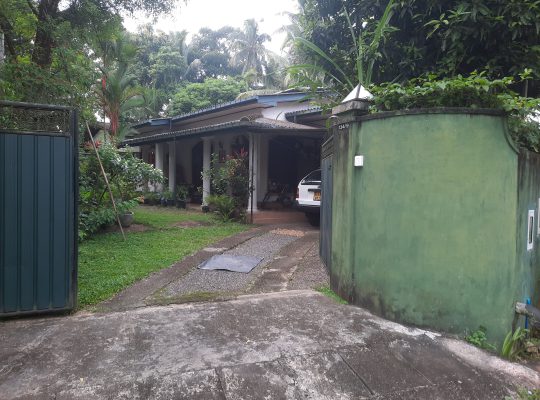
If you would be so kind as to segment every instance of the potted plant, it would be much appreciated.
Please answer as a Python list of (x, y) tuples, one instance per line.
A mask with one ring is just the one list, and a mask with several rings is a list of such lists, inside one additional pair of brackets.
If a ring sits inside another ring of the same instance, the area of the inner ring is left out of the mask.
[(131, 226), (133, 222), (134, 218), (134, 211), (130, 211), (136, 206), (137, 202), (136, 200), (131, 200), (129, 201), (122, 201), (117, 204), (118, 212), (118, 216), (121, 224), (123, 228)]
[(174, 199), (174, 195), (171, 190), (166, 189), (168, 190), (163, 191), (162, 196), (162, 205), (165, 206), (174, 206), (175, 201)]
[(176, 199), (176, 204), (177, 208), (186, 208), (187, 199), (188, 193), (188, 187), (184, 185), (179, 185), (177, 186)]
[(150, 205), (155, 205), (159, 203), (159, 197), (157, 193), (148, 191), (148, 192), (145, 193), (144, 198), (144, 203)]

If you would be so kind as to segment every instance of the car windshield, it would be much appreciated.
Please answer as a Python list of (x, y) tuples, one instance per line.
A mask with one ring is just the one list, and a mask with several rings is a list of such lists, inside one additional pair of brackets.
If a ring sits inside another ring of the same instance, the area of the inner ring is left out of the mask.
[(304, 184), (316, 183), (320, 183), (321, 181), (321, 170), (315, 170), (305, 177), (302, 182)]

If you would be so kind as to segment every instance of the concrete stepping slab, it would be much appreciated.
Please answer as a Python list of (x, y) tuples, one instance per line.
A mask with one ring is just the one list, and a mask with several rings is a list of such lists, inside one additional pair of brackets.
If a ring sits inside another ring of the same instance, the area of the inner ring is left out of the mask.
[(260, 257), (239, 256), (237, 255), (223, 254), (213, 256), (199, 265), (197, 269), (208, 270), (224, 270), (241, 273), (249, 273), (264, 259)]

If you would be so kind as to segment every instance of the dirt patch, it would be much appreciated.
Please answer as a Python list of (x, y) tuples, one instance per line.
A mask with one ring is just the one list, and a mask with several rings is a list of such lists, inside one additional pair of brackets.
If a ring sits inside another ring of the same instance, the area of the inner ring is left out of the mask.
[(171, 224), (172, 227), (187, 228), (199, 227), (204, 226), (209, 226), (212, 224), (211, 223), (204, 221), (180, 221), (182, 222), (178, 222)]
[[(146, 231), (150, 229), (151, 228), (147, 226), (142, 224), (132, 224), (131, 226), (122, 228), (126, 234), (127, 233), (142, 232)], [(112, 225), (103, 229), (104, 234), (105, 233), (120, 232), (120, 229), (118, 225)]]

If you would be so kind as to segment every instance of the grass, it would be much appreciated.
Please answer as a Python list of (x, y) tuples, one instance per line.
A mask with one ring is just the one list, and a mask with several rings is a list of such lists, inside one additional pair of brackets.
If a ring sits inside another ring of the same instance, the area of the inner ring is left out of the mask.
[(141, 224), (157, 228), (170, 228), (172, 224), (179, 222), (190, 221), (204, 222), (209, 223), (216, 224), (216, 220), (212, 214), (208, 213), (201, 213), (183, 210), (170, 207), (165, 208), (161, 207), (145, 206), (141, 206), (136, 210), (135, 217), (135, 223)]
[[(152, 207), (139, 207), (135, 212), (135, 223), (147, 225), (149, 229), (143, 232), (126, 233), (125, 242), (119, 233), (98, 234), (79, 245), (79, 291), (78, 302), (79, 308), (88, 307), (111, 297), (126, 287), (156, 271), (167, 267), (198, 250), (227, 236), (246, 230), (250, 226), (233, 223), (219, 223), (210, 215), (181, 210)], [(187, 228), (174, 227), (172, 224), (184, 221), (195, 221), (206, 222), (210, 225)]]
[(348, 304), (348, 302), (340, 297), (327, 285), (316, 287), (315, 290), (330, 298), (336, 302), (340, 304)]

